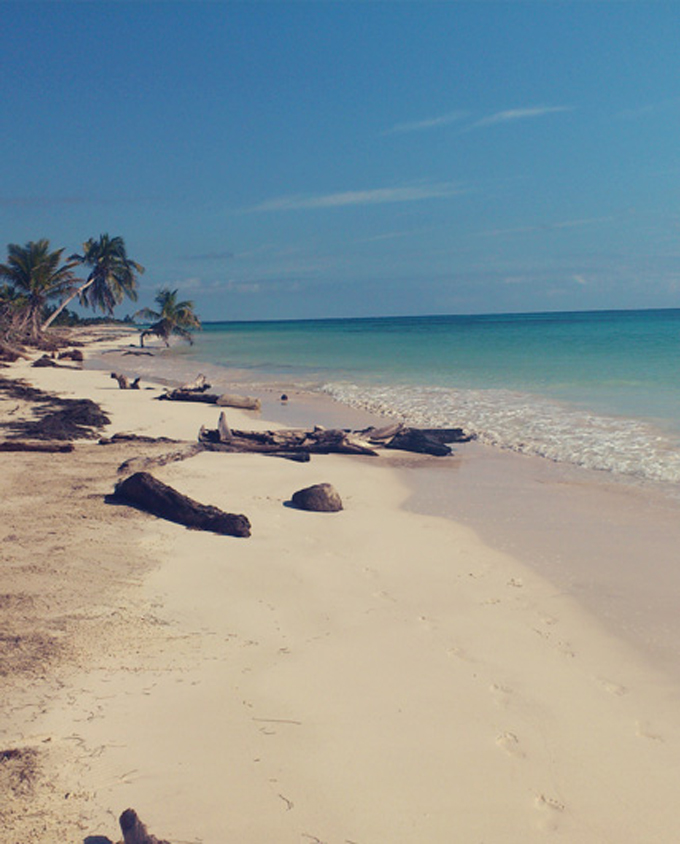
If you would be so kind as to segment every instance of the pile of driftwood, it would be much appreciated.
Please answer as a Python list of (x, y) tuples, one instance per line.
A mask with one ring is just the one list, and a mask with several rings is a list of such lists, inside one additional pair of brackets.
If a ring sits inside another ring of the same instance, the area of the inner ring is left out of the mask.
[(257, 453), (308, 462), (312, 454), (327, 454), (331, 453), (378, 456), (377, 448), (398, 449), (443, 457), (451, 453), (450, 442), (468, 442), (472, 438), (459, 428), (445, 429), (416, 429), (400, 424), (354, 431), (316, 427), (312, 430), (289, 429), (259, 432), (232, 430), (228, 425), (225, 414), (221, 411), (217, 429), (201, 428), (197, 442), (193, 443), (129, 434), (119, 434), (99, 440), (104, 445), (124, 442), (167, 443), (178, 445), (177, 449), (154, 456), (131, 457), (117, 469), (125, 477), (115, 486), (114, 499), (191, 528), (211, 531), (225, 535), (246, 537), (250, 535), (250, 523), (244, 515), (225, 513), (212, 506), (199, 503), (157, 480), (147, 471), (152, 468), (187, 459), (205, 451), (217, 451), (231, 453)]
[(471, 437), (460, 428), (442, 429), (415, 429), (399, 423), (380, 428), (372, 427), (357, 431), (350, 431), (342, 429), (327, 429), (317, 426), (313, 430), (291, 429), (258, 432), (231, 430), (222, 411), (219, 418), (217, 429), (210, 430), (202, 427), (199, 433), (199, 440), (208, 450), (232, 452), (250, 452), (286, 456), (336, 453), (377, 456), (376, 448), (398, 449), (437, 456), (446, 456), (452, 452), (449, 443), (470, 441)]

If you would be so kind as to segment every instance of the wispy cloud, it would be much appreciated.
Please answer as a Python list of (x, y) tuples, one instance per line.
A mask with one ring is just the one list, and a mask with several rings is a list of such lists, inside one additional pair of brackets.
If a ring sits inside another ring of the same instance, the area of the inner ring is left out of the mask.
[(553, 114), (572, 111), (574, 107), (566, 106), (537, 106), (535, 107), (529, 107), (512, 109), (501, 111), (480, 119), (467, 128), (469, 130), (524, 120), (537, 118)]
[(383, 132), (383, 135), (403, 134), (405, 133), (426, 131), (443, 127), (459, 122), (467, 116), (467, 113), (462, 111), (455, 111), (439, 116), (418, 121), (402, 123), (398, 124)]
[(270, 199), (248, 210), (256, 212), (275, 211), (306, 210), (419, 201), (434, 199), (450, 198), (465, 192), (452, 181), (401, 187), (382, 188), (317, 195), (295, 195)]

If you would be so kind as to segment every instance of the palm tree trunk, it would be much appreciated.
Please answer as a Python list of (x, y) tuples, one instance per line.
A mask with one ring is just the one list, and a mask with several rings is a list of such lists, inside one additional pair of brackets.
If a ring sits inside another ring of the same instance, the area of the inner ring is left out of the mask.
[(90, 278), (65, 299), (51, 315), (47, 319), (42, 326), (43, 331), (47, 329), (73, 299), (80, 294), (86, 289), (93, 284), (95, 278)]

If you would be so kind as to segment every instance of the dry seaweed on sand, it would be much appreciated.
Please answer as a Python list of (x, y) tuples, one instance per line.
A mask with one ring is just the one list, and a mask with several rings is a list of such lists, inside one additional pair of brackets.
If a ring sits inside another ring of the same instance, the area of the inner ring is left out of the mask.
[(35, 418), (11, 421), (3, 425), (9, 438), (27, 438), (43, 440), (71, 440), (85, 438), (96, 438), (100, 433), (102, 428), (110, 423), (110, 419), (97, 404), (89, 399), (76, 399), (62, 398), (39, 390), (23, 382), (0, 378), (0, 396), (29, 401), (34, 405), (32, 409)]

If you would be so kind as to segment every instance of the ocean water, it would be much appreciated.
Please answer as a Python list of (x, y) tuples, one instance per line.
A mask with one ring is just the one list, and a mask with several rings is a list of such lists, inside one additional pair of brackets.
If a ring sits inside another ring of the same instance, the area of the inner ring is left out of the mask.
[(680, 484), (680, 309), (661, 310), (326, 320), (206, 324), (192, 348), (175, 346), (171, 354), (192, 361), (207, 362), (213, 367), (239, 371), (241, 379), (257, 384), (283, 383), (323, 392), (346, 404), (419, 425), (462, 427), (490, 445), (621, 475), (667, 484)]

